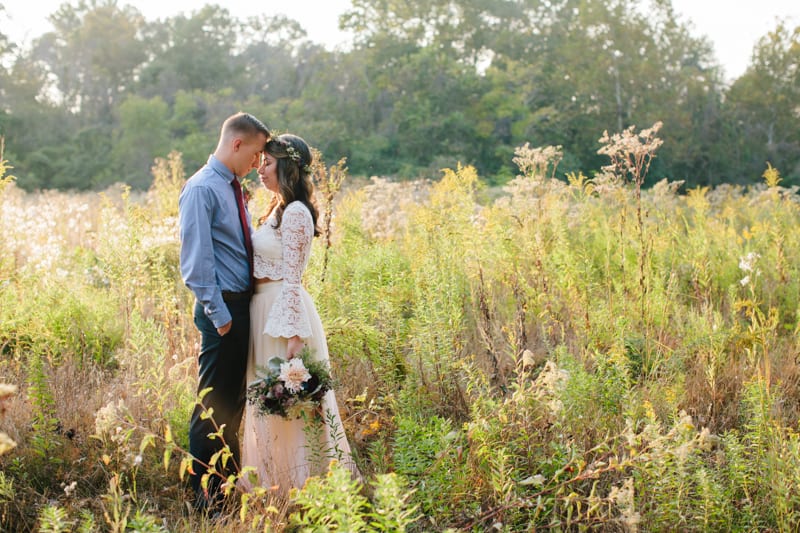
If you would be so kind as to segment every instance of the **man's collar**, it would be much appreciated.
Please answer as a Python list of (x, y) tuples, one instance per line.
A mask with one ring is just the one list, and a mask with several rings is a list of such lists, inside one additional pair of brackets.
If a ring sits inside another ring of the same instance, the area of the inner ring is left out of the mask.
[(235, 176), (229, 168), (224, 164), (212, 153), (209, 157), (207, 164), (229, 183), (231, 183), (235, 178)]

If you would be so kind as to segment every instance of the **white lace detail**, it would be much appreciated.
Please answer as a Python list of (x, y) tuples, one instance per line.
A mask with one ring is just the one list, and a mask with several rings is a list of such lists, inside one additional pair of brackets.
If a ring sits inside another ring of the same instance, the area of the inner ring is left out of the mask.
[[(303, 274), (307, 265), (314, 233), (313, 219), (309, 210), (300, 202), (293, 202), (284, 209), (280, 230), (272, 230), (281, 243), (282, 266), (279, 277), (272, 277), (272, 279), (284, 279), (281, 292), (270, 311), (263, 332), (269, 336), (290, 338), (296, 335), (307, 339), (312, 335), (308, 312), (305, 308), (301, 294), (304, 290), (301, 283)], [(264, 269), (273, 269), (281, 265), (274, 259), (264, 259)], [(265, 225), (271, 226), (272, 222), (268, 221)]]
[(254, 247), (254, 274), (256, 278), (282, 279), (283, 262), (281, 259), (267, 258), (256, 252)]
[(271, 215), (252, 235), (252, 239), (254, 251), (254, 276), (259, 279), (266, 278), (274, 280), (279, 280), (283, 278), (283, 257), (281, 237), (281, 229), (274, 229), (275, 220), (275, 216)]

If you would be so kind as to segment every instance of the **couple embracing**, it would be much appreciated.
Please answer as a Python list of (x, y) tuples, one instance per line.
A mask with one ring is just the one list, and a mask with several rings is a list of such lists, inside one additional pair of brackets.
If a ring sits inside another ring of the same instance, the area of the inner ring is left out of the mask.
[[(182, 278), (195, 295), (194, 322), (201, 334), (198, 392), (210, 389), (196, 405), (189, 424), (189, 450), (194, 459), (191, 478), (197, 510), (218, 511), (224, 479), (248, 466), (256, 472), (239, 480), (241, 488), (248, 491), (255, 484), (285, 493), (292, 487), (301, 487), (308, 476), (322, 473), (328, 464), (318, 464), (327, 451), (336, 450), (336, 457), (359, 477), (358, 471), (351, 458), (333, 391), (328, 391), (321, 401), (322, 420), (310, 420), (307, 424), (322, 424), (322, 431), (309, 431), (304, 420), (260, 414), (256, 407), (246, 402), (246, 387), (273, 356), (290, 361), (308, 346), (312, 360), (328, 363), (327, 345), (320, 318), (310, 297), (301, 283), (317, 228), (318, 215), (311, 176), (312, 153), (304, 140), (290, 133), (274, 137), (263, 123), (248, 113), (237, 113), (224, 121), (217, 146), (205, 165), (186, 182), (179, 199)], [(262, 223), (254, 232), (239, 179), (255, 169), (272, 198)], [(215, 466), (218, 475), (209, 476), (206, 488), (201, 481), (213, 456), (226, 444), (233, 455), (224, 467), (220, 461)], [(223, 426), (222, 438), (209, 438)]]

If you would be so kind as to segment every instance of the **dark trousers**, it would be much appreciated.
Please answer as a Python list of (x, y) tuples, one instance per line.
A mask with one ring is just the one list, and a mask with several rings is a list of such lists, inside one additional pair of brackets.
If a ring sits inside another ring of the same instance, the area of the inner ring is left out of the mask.
[[(245, 299), (227, 303), (232, 319), (232, 327), (225, 336), (220, 336), (200, 304), (195, 305), (194, 322), (201, 334), (201, 347), (198, 364), (199, 368), (198, 393), (207, 388), (213, 389), (201, 399), (202, 406), (196, 405), (189, 425), (189, 451), (195, 459), (193, 463), (194, 474), (189, 478), (196, 494), (196, 506), (203, 509), (218, 504), (221, 499), (219, 487), (222, 482), (218, 474), (213, 474), (208, 478), (207, 496), (201, 485), (202, 476), (207, 472), (211, 457), (224, 446), (228, 446), (233, 455), (224, 467), (221, 459), (214, 465), (217, 472), (224, 477), (237, 473), (240, 462), (239, 430), (245, 404), (245, 384), (250, 330), (249, 301)], [(224, 423), (223, 442), (219, 438), (209, 439), (208, 435), (216, 432)], [(206, 410), (213, 409), (211, 418), (201, 416), (204, 411), (203, 406)]]

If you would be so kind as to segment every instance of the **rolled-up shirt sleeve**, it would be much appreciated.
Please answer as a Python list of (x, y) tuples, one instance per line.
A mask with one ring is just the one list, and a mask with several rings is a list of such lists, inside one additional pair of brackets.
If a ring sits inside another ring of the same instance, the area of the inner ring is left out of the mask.
[(180, 256), (181, 275), (185, 284), (194, 294), (198, 301), (203, 307), (206, 315), (216, 327), (221, 327), (231, 321), (231, 315), (223, 300), (217, 277), (211, 229), (213, 202), (212, 194), (206, 187), (194, 186), (184, 190), (179, 200), (181, 251)]

